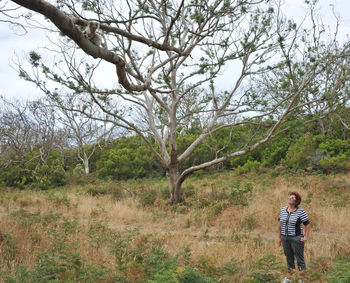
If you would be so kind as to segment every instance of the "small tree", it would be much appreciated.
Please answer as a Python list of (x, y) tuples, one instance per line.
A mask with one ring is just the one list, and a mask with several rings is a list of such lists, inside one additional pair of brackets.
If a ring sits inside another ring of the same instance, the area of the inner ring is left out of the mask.
[[(193, 172), (250, 152), (288, 129), (283, 126), (285, 122), (300, 119), (306, 116), (308, 108), (325, 99), (323, 92), (317, 97), (310, 96), (309, 89), (317, 75), (325, 70), (322, 62), (331, 55), (333, 50), (319, 49), (328, 44), (320, 37), (316, 27), (312, 30), (315, 39), (311, 43), (302, 39), (309, 35), (309, 31), (303, 32), (301, 27), (283, 17), (280, 6), (266, 0), (170, 1), (153, 0), (149, 1), (132, 0), (125, 2), (92, 1), (74, 2), (62, 0), (54, 6), (43, 0), (32, 1), (14, 0), (17, 4), (44, 15), (64, 36), (60, 50), (65, 58), (69, 53), (71, 60), (66, 61), (68, 73), (59, 71), (57, 67), (49, 68), (34, 55), (31, 62), (44, 76), (81, 97), (81, 106), (71, 108), (93, 118), (86, 109), (94, 102), (108, 115), (104, 121), (109, 121), (141, 136), (167, 172), (172, 203), (184, 201), (181, 185), (187, 176)], [(196, 147), (213, 134), (225, 128), (234, 128), (244, 124), (252, 124), (251, 138), (241, 149), (233, 152), (220, 152), (210, 160), (181, 170), (180, 165), (195, 151)], [(114, 65), (120, 86), (107, 89), (99, 86), (93, 79), (94, 72), (104, 72), (105, 68), (98, 70), (80, 58), (76, 49)], [(85, 37), (81, 27), (86, 26), (89, 18), (99, 22), (101, 29), (108, 41), (108, 48), (97, 47)], [(198, 137), (182, 152), (178, 151), (177, 138), (181, 130), (196, 122)], [(43, 81), (33, 77), (22, 68), (21, 77), (34, 82), (52, 97), (59, 97), (60, 93), (51, 88)], [(304, 122), (315, 119), (312, 112)], [(330, 60), (329, 68), (337, 61)]]
[(104, 120), (104, 113), (98, 110), (97, 105), (91, 105), (86, 109), (87, 115), (95, 117), (94, 120), (79, 112), (70, 110), (75, 107), (80, 103), (74, 95), (60, 95), (59, 98), (54, 96), (50, 97), (49, 95), (46, 105), (54, 109), (57, 119), (65, 128), (67, 134), (69, 146), (77, 149), (77, 154), (79, 161), (81, 161), (84, 167), (85, 174), (88, 175), (90, 171), (89, 161), (94, 154), (97, 147), (102, 148), (111, 138), (115, 132), (115, 127), (112, 123), (106, 124), (106, 122), (97, 121), (98, 116), (102, 120)]

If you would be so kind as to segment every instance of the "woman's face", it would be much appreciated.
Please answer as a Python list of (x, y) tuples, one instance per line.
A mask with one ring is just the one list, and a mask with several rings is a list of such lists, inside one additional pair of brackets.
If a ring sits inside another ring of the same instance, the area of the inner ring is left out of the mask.
[(290, 205), (294, 205), (295, 207), (296, 203), (296, 196), (294, 195), (289, 195), (288, 198), (288, 204)]

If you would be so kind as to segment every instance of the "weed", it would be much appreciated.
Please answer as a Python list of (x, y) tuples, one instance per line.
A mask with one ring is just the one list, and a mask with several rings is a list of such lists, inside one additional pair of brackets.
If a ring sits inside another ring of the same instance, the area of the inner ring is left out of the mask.
[(339, 193), (338, 192), (335, 196), (335, 198), (332, 202), (332, 205), (335, 207), (346, 207), (348, 203), (349, 199), (350, 201), (350, 196)]
[(124, 194), (122, 190), (120, 188), (114, 187), (116, 188), (111, 188), (110, 191), (111, 196), (112, 200), (117, 201), (119, 201), (123, 199), (124, 198)]
[(160, 195), (161, 199), (166, 200), (170, 199), (169, 198), (169, 187), (167, 186), (162, 186), (160, 189)]
[(314, 281), (323, 281), (331, 269), (330, 258), (320, 257), (311, 261), (310, 266), (310, 268), (306, 271), (306, 275), (307, 279), (313, 282)]
[(350, 255), (346, 255), (344, 254), (339, 256), (337, 260), (335, 261), (334, 266), (328, 278), (328, 282), (333, 283), (345, 283), (350, 282)]
[(257, 260), (252, 262), (251, 267), (252, 272), (247, 276), (254, 280), (256, 280), (252, 282), (275, 282), (278, 278), (278, 274), (281, 269), (281, 262), (274, 256), (270, 254), (267, 254), (261, 258)]
[(11, 264), (16, 258), (18, 251), (17, 241), (15, 237), (14, 237), (9, 233), (5, 233), (7, 234), (1, 235), (2, 241), (0, 248), (1, 246), (0, 260), (4, 263), (10, 268)]
[(59, 193), (55, 193), (55, 191), (49, 191), (47, 197), (48, 200), (55, 204), (56, 207), (59, 207), (64, 206), (68, 208), (69, 208), (71, 204), (69, 199), (68, 198), (67, 194), (65, 192)]
[(257, 227), (258, 223), (255, 216), (252, 214), (248, 216), (247, 216), (244, 221), (242, 225), (242, 228), (247, 231), (251, 231)]
[(139, 200), (143, 207), (144, 206), (149, 206), (153, 205), (155, 201), (157, 198), (157, 194), (155, 190), (151, 190), (147, 191), (144, 191), (139, 194)]
[(101, 188), (103, 189), (94, 187), (88, 187), (86, 190), (87, 193), (92, 196), (106, 195), (108, 193), (108, 189), (106, 188)]
[(115, 234), (112, 230), (108, 228), (106, 224), (100, 221), (96, 222), (89, 223), (87, 234), (91, 242), (95, 248), (98, 248), (107, 243), (111, 243), (113, 239)]
[(247, 182), (247, 183), (241, 185), (239, 182), (237, 185), (237, 183), (233, 185), (230, 189), (229, 195), (228, 198), (232, 203), (239, 205), (246, 206), (248, 205), (247, 198), (247, 194), (252, 192), (253, 187), (252, 183)]
[(40, 212), (35, 213), (31, 213), (21, 208), (21, 209), (18, 210), (11, 213), (10, 216), (16, 220), (16, 223), (27, 226), (29, 226), (36, 223), (40, 223), (42, 219), (40, 215)]

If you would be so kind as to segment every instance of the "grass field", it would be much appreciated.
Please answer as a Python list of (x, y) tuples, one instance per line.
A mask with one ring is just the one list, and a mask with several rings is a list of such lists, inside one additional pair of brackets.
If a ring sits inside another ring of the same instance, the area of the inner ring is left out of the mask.
[(47, 282), (56, 280), (63, 282), (280, 282), (285, 272), (285, 261), (282, 249), (277, 242), (277, 220), (281, 206), (287, 205), (288, 192), (297, 191), (304, 197), (301, 206), (308, 213), (311, 223), (311, 231), (305, 252), (308, 269), (307, 277), (309, 282), (350, 282), (350, 174), (332, 175), (280, 175), (268, 170), (259, 174), (237, 175), (232, 172), (226, 172), (190, 177), (183, 183), (187, 203), (173, 206), (168, 204), (166, 179), (149, 179), (120, 182), (95, 182), (43, 191), (31, 190), (19, 190), (4, 188), (0, 190), (0, 281), (5, 282)]

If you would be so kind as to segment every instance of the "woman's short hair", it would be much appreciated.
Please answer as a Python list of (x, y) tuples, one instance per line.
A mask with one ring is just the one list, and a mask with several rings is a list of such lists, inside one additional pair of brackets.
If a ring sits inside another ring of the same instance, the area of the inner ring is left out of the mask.
[(294, 195), (296, 198), (296, 206), (298, 206), (301, 202), (302, 199), (300, 194), (296, 192), (292, 192), (288, 194), (290, 195)]

